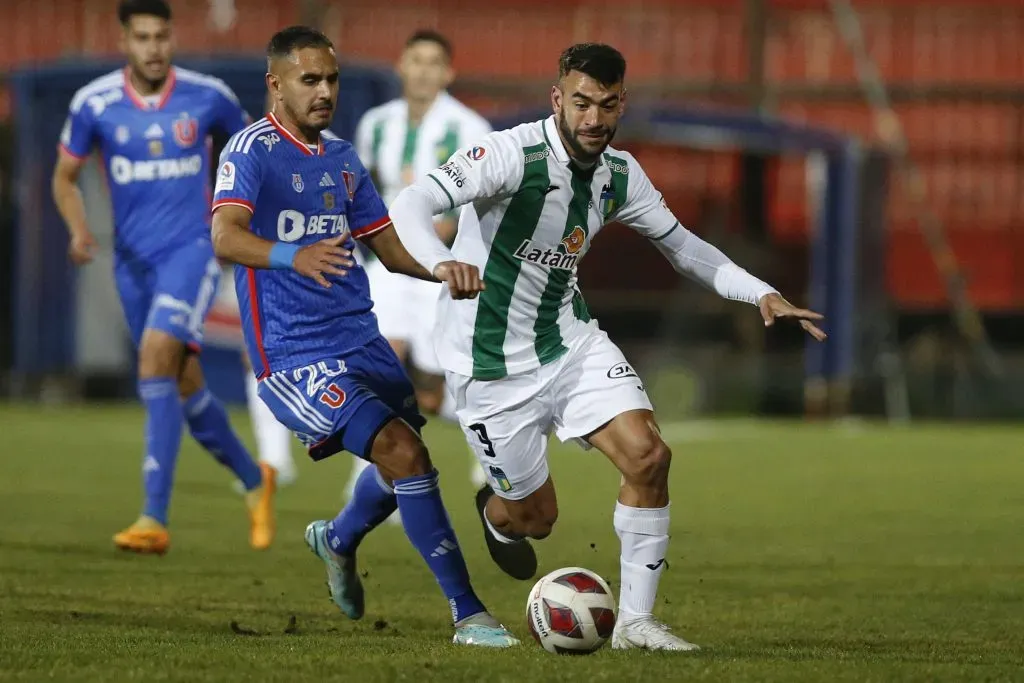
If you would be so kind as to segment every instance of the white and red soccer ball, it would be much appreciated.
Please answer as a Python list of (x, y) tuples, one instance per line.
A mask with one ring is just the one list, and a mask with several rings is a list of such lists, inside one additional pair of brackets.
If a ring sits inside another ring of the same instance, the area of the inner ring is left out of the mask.
[(615, 601), (608, 584), (598, 575), (584, 568), (570, 567), (556, 570), (541, 578), (531, 590), (527, 604), (527, 621), (532, 635), (543, 648), (549, 652), (559, 654), (588, 654), (599, 650), (611, 636), (616, 622)]

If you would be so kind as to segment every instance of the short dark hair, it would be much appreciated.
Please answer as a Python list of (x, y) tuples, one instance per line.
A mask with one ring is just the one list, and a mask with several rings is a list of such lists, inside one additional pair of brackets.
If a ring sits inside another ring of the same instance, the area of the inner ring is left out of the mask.
[(624, 81), (626, 69), (626, 60), (620, 52), (609, 45), (597, 43), (580, 43), (571, 46), (562, 52), (559, 61), (559, 81), (571, 71), (578, 71), (591, 77), (604, 86), (609, 86)]
[(168, 21), (171, 19), (171, 10), (169, 4), (164, 0), (121, 0), (118, 6), (118, 19), (122, 25), (127, 25), (132, 17), (143, 15), (155, 16)]
[(333, 44), (328, 37), (319, 30), (306, 26), (297, 25), (285, 28), (274, 34), (267, 45), (266, 54), (268, 60), (278, 58), (285, 58), (289, 56), (295, 51), (310, 47), (327, 48), (333, 49)]
[(444, 35), (437, 31), (432, 29), (419, 29), (412, 34), (406, 41), (405, 48), (408, 48), (419, 42), (429, 42), (438, 45), (443, 51), (450, 63), (453, 56), (453, 49), (450, 41)]

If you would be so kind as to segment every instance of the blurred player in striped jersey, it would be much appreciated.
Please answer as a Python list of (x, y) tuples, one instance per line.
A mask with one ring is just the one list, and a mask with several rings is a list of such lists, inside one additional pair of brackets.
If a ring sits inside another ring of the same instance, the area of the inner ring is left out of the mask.
[[(432, 30), (418, 30), (408, 38), (397, 65), (403, 92), (401, 97), (366, 111), (358, 124), (355, 143), (360, 159), (372, 175), (384, 201), (389, 206), (401, 190), (446, 160), (458, 149), (490, 132), (491, 128), (486, 120), (450, 95), (446, 90), (454, 78), (451, 43), (441, 34)], [(438, 362), (433, 343), (437, 304), (442, 285), (390, 272), (370, 254), (366, 266), (376, 316), (381, 332), (403, 362), (411, 368), (419, 406), (423, 412), (457, 422), (452, 398), (445, 388), (444, 372)], [(436, 216), (435, 224), (439, 237), (448, 245), (455, 239), (457, 215), (454, 211)], [(471, 464), (471, 479), (478, 487), (485, 482), (484, 473), (473, 458)], [(350, 497), (364, 464), (357, 460), (346, 490)], [(398, 524), (398, 515), (389, 519)]]
[(225, 409), (206, 387), (197, 355), (201, 345), (204, 319), (214, 297), (221, 272), (209, 236), (208, 136), (215, 128), (232, 135), (250, 122), (234, 94), (221, 80), (172, 66), (173, 41), (170, 8), (164, 0), (121, 0), (118, 11), (128, 66), (91, 82), (75, 94), (62, 135), (58, 160), (53, 176), (53, 198), (70, 234), (70, 258), (79, 265), (91, 262), (97, 244), (87, 224), (84, 203), (76, 183), (86, 158), (97, 148), (101, 151), (109, 184), (115, 223), (115, 280), (131, 334), (139, 353), (138, 391), (146, 411), (143, 510), (137, 521), (113, 537), (118, 548), (145, 553), (163, 553), (169, 548), (168, 511), (183, 422), (195, 439), (235, 474), (246, 491), (252, 548), (268, 548), (275, 534), (272, 505), (276, 473), (272, 467), (256, 464), (231, 428)]

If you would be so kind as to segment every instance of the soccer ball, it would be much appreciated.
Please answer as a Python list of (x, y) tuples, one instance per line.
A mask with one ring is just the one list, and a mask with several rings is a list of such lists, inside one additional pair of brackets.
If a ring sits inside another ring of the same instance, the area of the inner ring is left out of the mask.
[(584, 568), (570, 567), (556, 570), (541, 578), (531, 590), (527, 604), (527, 620), (532, 635), (543, 648), (549, 652), (559, 654), (588, 654), (599, 650), (612, 634), (616, 621), (614, 598), (608, 584), (598, 575)]

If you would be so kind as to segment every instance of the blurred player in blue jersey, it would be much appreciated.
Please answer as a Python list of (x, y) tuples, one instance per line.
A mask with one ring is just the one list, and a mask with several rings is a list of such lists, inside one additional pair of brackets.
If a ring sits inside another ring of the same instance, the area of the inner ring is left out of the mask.
[(117, 547), (144, 553), (164, 553), (169, 547), (167, 515), (183, 422), (187, 423), (194, 438), (243, 482), (250, 516), (250, 544), (259, 550), (270, 546), (274, 533), (272, 502), (276, 477), (273, 468), (255, 463), (230, 426), (225, 410), (207, 388), (195, 353), (200, 349), (204, 319), (216, 291), (220, 270), (209, 236), (208, 138), (213, 128), (231, 134), (245, 127), (250, 120), (231, 91), (221, 80), (171, 66), (172, 47), (171, 12), (164, 0), (122, 0), (117, 13), (124, 29), (121, 40), (128, 67), (101, 77), (79, 90), (72, 101), (53, 178), (53, 197), (71, 235), (70, 256), (77, 265), (91, 262), (97, 244), (86, 223), (85, 207), (76, 183), (86, 157), (98, 148), (102, 154), (112, 202), (115, 227), (115, 281), (132, 336), (139, 351), (138, 393), (145, 407), (144, 509), (136, 522), (113, 538)]
[(518, 641), (488, 613), (474, 592), (462, 554), (441, 499), (437, 472), (418, 433), (425, 421), (418, 412), (413, 388), (394, 352), (378, 331), (365, 271), (352, 259), (353, 237), (362, 240), (391, 271), (447, 283), (454, 298), (472, 298), (482, 288), (477, 268), (453, 261), (440, 264), (432, 275), (416, 263), (398, 240), (383, 203), (352, 145), (326, 133), (338, 98), (338, 61), (331, 42), (318, 30), (294, 26), (277, 33), (269, 43), (267, 84), (275, 103), (270, 115), (231, 138), (221, 157), (214, 198), (213, 239), (217, 255), (236, 264), (235, 279), (246, 342), (260, 384), (259, 393), (276, 415), (306, 444), (314, 461), (345, 450), (374, 463), (363, 471), (351, 500), (333, 521), (313, 521), (306, 529), (306, 543), (325, 562), (332, 599), (347, 616), (358, 620), (364, 613), (363, 589), (356, 568), (356, 550), (363, 537), (399, 508), (407, 536), (431, 569), (448, 600), (455, 625), (455, 643), (507, 648)]

